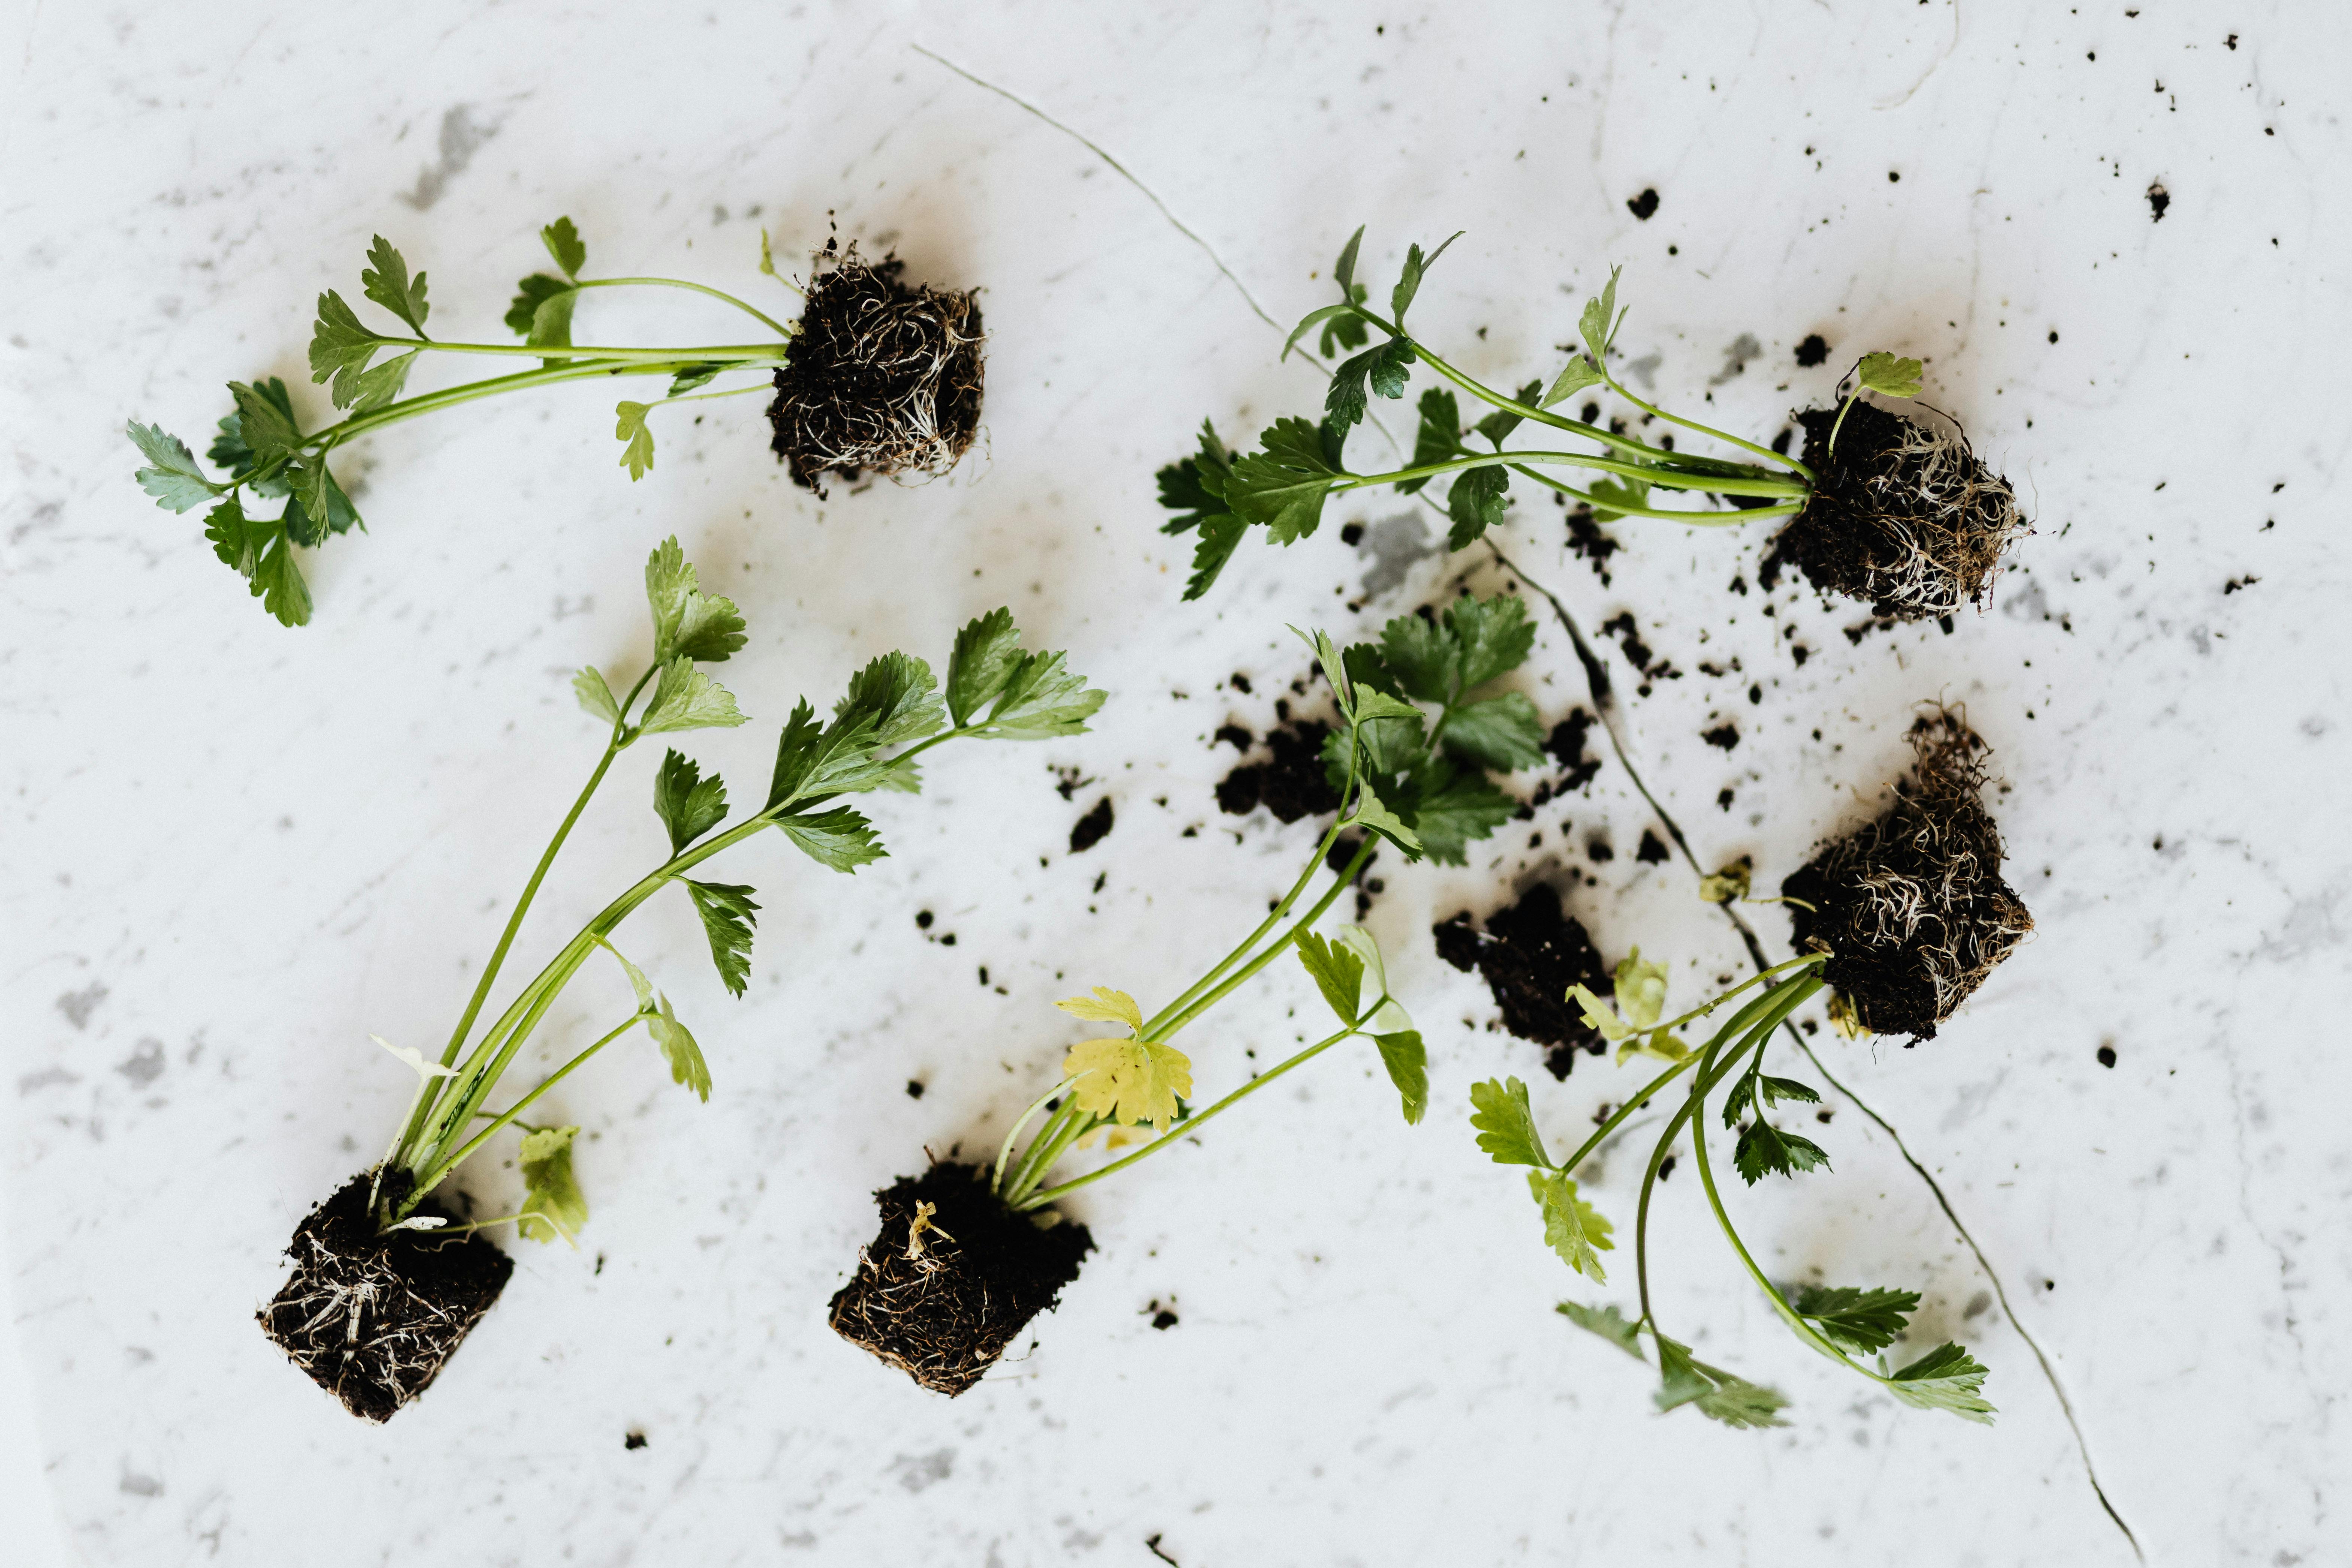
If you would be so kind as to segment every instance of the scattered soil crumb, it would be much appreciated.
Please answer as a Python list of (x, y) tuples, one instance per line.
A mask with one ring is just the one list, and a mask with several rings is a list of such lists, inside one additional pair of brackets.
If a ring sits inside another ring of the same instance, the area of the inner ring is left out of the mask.
[(637, 1431), (629, 1431), (625, 1436), (625, 1449), (631, 1451), (642, 1449), (647, 1446), (647, 1440), (644, 1433)]
[(1701, 737), (1708, 745), (1728, 752), (1734, 750), (1739, 742), (1740, 736), (1735, 725), (1728, 721), (1702, 732)]
[(1069, 849), (1072, 854), (1082, 853), (1090, 849), (1109, 834), (1114, 823), (1113, 806), (1109, 797), (1106, 796), (1074, 826), (1069, 837)]
[(1284, 824), (1336, 811), (1341, 802), (1325, 773), (1321, 752), (1330, 726), (1317, 721), (1288, 721), (1269, 732), (1265, 741), (1273, 756), (1267, 762), (1239, 765), (1217, 786), (1216, 795), (1221, 811), (1243, 816), (1262, 805)]
[(1581, 923), (1563, 914), (1556, 889), (1540, 882), (1528, 890), (1517, 904), (1490, 915), (1481, 933), (1465, 910), (1432, 929), (1439, 956), (1460, 971), (1476, 971), (1486, 979), (1509, 1033), (1549, 1047), (1545, 1065), (1556, 1079), (1567, 1078), (1579, 1048), (1598, 1055), (1606, 1044), (1567, 997), (1570, 986), (1580, 983), (1606, 995), (1612, 981)]
[(1831, 347), (1820, 333), (1811, 333), (1801, 339), (1795, 351), (1795, 359), (1798, 365), (1806, 368), (1818, 367), (1826, 362)]
[(1645, 222), (1654, 216), (1659, 206), (1660, 197), (1655, 188), (1645, 188), (1636, 196), (1628, 200), (1626, 204), (1628, 209), (1637, 220)]
[(1670, 858), (1670, 852), (1664, 843), (1659, 839), (1654, 830), (1645, 827), (1636, 851), (1635, 859), (1643, 864), (1664, 864)]

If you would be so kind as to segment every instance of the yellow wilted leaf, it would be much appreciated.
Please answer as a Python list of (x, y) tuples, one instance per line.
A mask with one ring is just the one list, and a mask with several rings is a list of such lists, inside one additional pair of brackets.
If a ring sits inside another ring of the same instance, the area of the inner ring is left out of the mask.
[(1108, 1117), (1130, 1124), (1148, 1122), (1161, 1131), (1174, 1119), (1178, 1100), (1192, 1093), (1189, 1058), (1171, 1045), (1148, 1043), (1136, 1038), (1101, 1038), (1079, 1043), (1068, 1051), (1062, 1072), (1074, 1081), (1072, 1091), (1080, 1108), (1092, 1115)]
[(1142, 1032), (1143, 1020), (1137, 1004), (1129, 993), (1097, 985), (1091, 997), (1081, 996), (1064, 999), (1055, 1003), (1057, 1007), (1080, 1019), (1124, 1024), (1138, 1035)]

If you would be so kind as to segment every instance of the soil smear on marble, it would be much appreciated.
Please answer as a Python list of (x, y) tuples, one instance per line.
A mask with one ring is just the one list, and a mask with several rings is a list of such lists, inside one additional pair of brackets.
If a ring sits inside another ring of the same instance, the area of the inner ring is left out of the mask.
[(1832, 954), (1820, 972), (1843, 997), (1861, 1026), (1874, 1033), (1927, 1039), (2032, 929), (2032, 915), (2000, 875), (2003, 847), (1998, 827), (1981, 802), (1987, 745), (1955, 712), (1939, 710), (1918, 720), (1908, 735), (1916, 759), (1911, 776), (1895, 785), (1895, 803), (1875, 820), (1832, 843), (1780, 886), (1792, 917), (1794, 946)]
[[(378, 1233), (370, 1203), (374, 1173), (362, 1172), (298, 1225), (286, 1251), (294, 1274), (257, 1317), (265, 1333), (293, 1363), (358, 1416), (381, 1424), (423, 1393), (503, 1289), (514, 1268), (509, 1256), (476, 1234), (438, 1238), (432, 1228)], [(413, 1216), (456, 1224), (456, 1216), (428, 1198)], [(386, 1182), (408, 1180), (404, 1173), (387, 1173)]]
[(982, 397), (982, 323), (974, 291), (908, 287), (902, 280), (904, 264), (893, 255), (872, 264), (830, 239), (818, 258), (788, 360), (774, 374), (775, 397), (768, 409), (774, 451), (786, 463), (794, 482), (822, 496), (827, 472), (853, 481), (868, 471), (885, 477), (944, 475), (969, 448), (978, 430)]
[(840, 1336), (905, 1372), (921, 1386), (952, 1396), (968, 1390), (1000, 1359), (1034, 1316), (1055, 1306), (1062, 1289), (1076, 1279), (1093, 1242), (1088, 1229), (1049, 1207), (1034, 1215), (1011, 1210), (992, 1191), (984, 1166), (936, 1161), (920, 1177), (905, 1177), (875, 1194), (880, 1224), (852, 1279), (832, 1298), (828, 1321)]
[(1540, 882), (1528, 889), (1517, 903), (1490, 916), (1481, 932), (1466, 910), (1432, 928), (1439, 956), (1464, 973), (1475, 970), (1485, 978), (1509, 1033), (1549, 1047), (1545, 1065), (1556, 1079), (1566, 1079), (1580, 1050), (1598, 1054), (1606, 1043), (1569, 998), (1570, 987), (1580, 984), (1605, 996), (1612, 980), (1582, 924), (1563, 911), (1556, 889)]

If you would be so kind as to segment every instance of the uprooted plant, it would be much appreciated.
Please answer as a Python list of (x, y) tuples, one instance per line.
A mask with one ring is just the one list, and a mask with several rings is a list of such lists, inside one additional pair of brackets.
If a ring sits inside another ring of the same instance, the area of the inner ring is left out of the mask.
[[(510, 392), (608, 376), (662, 376), (670, 383), (659, 398), (616, 404), (622, 464), (636, 480), (655, 466), (654, 409), (773, 389), (768, 412), (773, 448), (797, 483), (821, 493), (824, 474), (944, 475), (967, 450), (978, 428), (982, 384), (981, 315), (972, 292), (907, 287), (897, 258), (870, 263), (828, 238), (804, 289), (778, 273), (763, 230), (759, 268), (804, 299), (797, 322), (788, 326), (738, 297), (698, 282), (658, 277), (583, 278), (587, 248), (568, 216), (540, 231), (558, 270), (525, 276), (503, 321), (520, 342), (457, 342), (427, 336), (428, 284), (382, 236), (374, 237), (362, 277), (362, 295), (396, 317), (407, 332), (370, 327), (336, 290), (320, 295), (309, 357), (314, 381), (326, 385), (341, 421), (306, 434), (285, 384), (275, 376), (228, 384), (234, 406), (206, 454), (227, 479), (212, 479), (185, 444), (159, 427), (131, 422), (127, 432), (148, 461), (135, 477), (158, 505), (177, 513), (208, 506), (204, 532), (222, 562), (239, 573), (269, 613), (289, 627), (310, 620), (311, 595), (292, 552), (364, 525), (328, 458), (355, 438), (398, 421)], [(687, 289), (735, 307), (775, 335), (770, 342), (669, 348), (577, 345), (572, 340), (575, 310), (589, 289), (638, 287)], [(537, 358), (536, 367), (404, 397), (410, 373), (423, 353)], [(748, 371), (761, 379), (712, 392), (698, 389)], [(277, 518), (256, 516), (252, 503), (283, 499)]]
[[(1083, 1041), (1066, 1053), (1060, 1081), (1028, 1106), (1007, 1131), (992, 1167), (942, 1161), (876, 1194), (881, 1224), (852, 1279), (833, 1299), (830, 1321), (836, 1331), (930, 1389), (952, 1395), (970, 1388), (1076, 1276), (1093, 1237), (1053, 1205), (1189, 1137), (1257, 1091), (1352, 1037), (1370, 1039), (1401, 1098), (1406, 1122), (1418, 1123), (1428, 1103), (1423, 1039), (1391, 993), (1378, 946), (1361, 927), (1344, 927), (1327, 942), (1312, 929), (1368, 862), (1377, 837), (1418, 859), (1423, 843), (1385, 796), (1382, 781), (1397, 776), (1391, 763), (1421, 740), (1425, 716), (1370, 678), (1319, 633), (1311, 639), (1345, 721), (1339, 743), (1347, 756), (1339, 811), (1295, 882), (1244, 941), (1149, 1018), (1129, 993), (1101, 986), (1056, 1005), (1076, 1017), (1123, 1026), (1128, 1034)], [(1182, 1030), (1293, 949), (1338, 1017), (1339, 1028), (1202, 1109), (1194, 1109), (1192, 1058), (1173, 1043)], [(1139, 1148), (1083, 1174), (1047, 1184), (1058, 1161), (1097, 1133), (1114, 1147), (1148, 1123), (1155, 1135)], [(1361, 836), (1321, 897), (1294, 920), (1293, 913), (1350, 828)], [(1023, 1144), (1023, 1131), (1042, 1114), (1037, 1131)]]
[[(1471, 1094), (1478, 1145), (1498, 1163), (1526, 1165), (1548, 1243), (1578, 1273), (1604, 1283), (1601, 1252), (1614, 1249), (1613, 1225), (1582, 1196), (1574, 1173), (1636, 1115), (1654, 1103), (1665, 1113), (1640, 1183), (1634, 1229), (1639, 1313), (1630, 1320), (1614, 1305), (1560, 1304), (1561, 1313), (1641, 1360), (1645, 1332), (1655, 1352), (1661, 1411), (1689, 1405), (1729, 1426), (1776, 1426), (1787, 1401), (1779, 1392), (1700, 1361), (1660, 1325), (1646, 1252), (1653, 1194), (1685, 1131), (1706, 1203), (1740, 1263), (1801, 1341), (1911, 1405), (1989, 1422), (1994, 1410), (1980, 1394), (1988, 1371), (1957, 1343), (1944, 1342), (1896, 1370), (1882, 1353), (1903, 1333), (1921, 1298), (1915, 1290), (1778, 1283), (1759, 1264), (1727, 1213), (1707, 1145), (1708, 1098), (1721, 1088), (1720, 1125), (1736, 1135), (1731, 1162), (1745, 1184), (1829, 1167), (1829, 1153), (1807, 1137), (1774, 1125), (1776, 1106), (1817, 1104), (1819, 1093), (1802, 1080), (1767, 1073), (1764, 1058), (1780, 1026), (1807, 1001), (1832, 986), (1831, 1016), (1848, 1035), (1877, 1029), (1929, 1037), (2031, 928), (2030, 916), (1999, 877), (2000, 835), (1978, 799), (1983, 743), (1954, 715), (1939, 710), (1914, 727), (1917, 768), (1885, 815), (1832, 845), (1783, 884), (1803, 952), (1663, 1022), (1668, 971), (1633, 950), (1613, 971), (1613, 1006), (1580, 984), (1570, 992), (1588, 1024), (1616, 1045), (1620, 1063), (1637, 1056), (1668, 1063), (1561, 1161), (1549, 1155), (1518, 1078), (1478, 1083)], [(1696, 1048), (1677, 1034), (1756, 986), (1765, 988)], [(1746, 894), (1748, 872), (1737, 865), (1708, 879), (1701, 895), (1717, 902)]]
[[(381, 1162), (349, 1183), (299, 1225), (289, 1249), (294, 1274), (259, 1317), (267, 1335), (300, 1368), (360, 1415), (381, 1422), (420, 1394), (502, 1289), (512, 1265), (478, 1233), (509, 1222), (528, 1239), (573, 1238), (588, 1212), (572, 1162), (576, 1126), (525, 1121), (524, 1113), (591, 1058), (642, 1025), (667, 1061), (672, 1079), (707, 1101), (712, 1080), (702, 1049), (666, 997), (613, 941), (618, 926), (665, 887), (681, 887), (699, 914), (721, 982), (740, 997), (748, 981), (757, 905), (753, 887), (702, 879), (693, 873), (718, 854), (773, 829), (822, 866), (846, 873), (886, 854), (869, 820), (842, 797), (872, 790), (919, 791), (919, 754), (958, 739), (1029, 740), (1081, 733), (1105, 696), (1066, 668), (1062, 653), (1027, 653), (1007, 609), (974, 619), (956, 637), (943, 689), (925, 662), (897, 651), (879, 657), (854, 677), (828, 723), (803, 699), (784, 725), (765, 803), (730, 823), (725, 784), (671, 749), (654, 777), (653, 807), (667, 835), (668, 855), (584, 924), (478, 1036), (475, 1030), (511, 945), (551, 865), (617, 757), (646, 736), (744, 723), (733, 698), (698, 666), (723, 661), (745, 644), (744, 623), (730, 600), (704, 594), (674, 538), (654, 551), (646, 575), (656, 633), (653, 663), (621, 696), (593, 666), (572, 682), (582, 708), (608, 728), (604, 752), (528, 879), (436, 1063), (410, 1047), (385, 1047), (419, 1076), (409, 1110)], [(625, 975), (635, 1003), (615, 1025), (498, 1110), (491, 1095), (571, 981), (601, 952)], [(528, 1190), (516, 1213), (464, 1224), (434, 1195), (454, 1172), (511, 1127), (522, 1135), (518, 1159)]]
[[(1975, 457), (1964, 437), (1859, 401), (1864, 391), (1908, 401), (1920, 392), (1921, 362), (1874, 352), (1848, 373), (1853, 387), (1838, 407), (1799, 414), (1806, 437), (1801, 459), (1673, 413), (1632, 393), (1609, 367), (1623, 312), (1616, 304), (1618, 270), (1580, 314), (1581, 346), (1548, 384), (1538, 379), (1508, 395), (1475, 380), (1406, 331), (1406, 315), (1429, 268), (1453, 239), (1428, 255), (1411, 246), (1384, 317), (1367, 305), (1369, 288), (1354, 279), (1361, 228), (1343, 248), (1334, 270), (1341, 301), (1309, 311), (1291, 332), (1284, 355), (1318, 327), (1322, 354), (1360, 348), (1333, 372), (1321, 420), (1281, 417), (1261, 434), (1259, 449), (1236, 456), (1204, 421), (1197, 453), (1159, 472), (1160, 504), (1178, 514), (1162, 531), (1199, 534), (1186, 599), (1206, 593), (1251, 525), (1285, 546), (1315, 533), (1329, 498), (1387, 484), (1409, 494), (1444, 479), (1451, 549), (1461, 550), (1503, 521), (1514, 474), (1590, 508), (1598, 521), (1634, 516), (1706, 527), (1785, 517), (1775, 551), (1798, 564), (1822, 591), (1867, 600), (1880, 616), (1911, 620), (1949, 614), (1984, 596), (2004, 548), (2027, 528), (2009, 484)], [(1491, 409), (1465, 431), (1454, 389), (1424, 389), (1412, 460), (1401, 469), (1358, 473), (1344, 461), (1349, 435), (1367, 416), (1370, 395), (1402, 398), (1416, 363)], [(1570, 418), (1554, 406), (1592, 388), (1606, 391), (1646, 415), (1723, 443), (1757, 461), (1686, 455), (1598, 423), (1597, 403)], [(1528, 425), (1591, 443), (1591, 451), (1506, 446)], [(1734, 503), (1728, 511), (1654, 505), (1657, 491), (1720, 495)], [(1574, 486), (1543, 470), (1584, 469), (1602, 477)], [(1366, 348), (1375, 328), (1386, 340)]]

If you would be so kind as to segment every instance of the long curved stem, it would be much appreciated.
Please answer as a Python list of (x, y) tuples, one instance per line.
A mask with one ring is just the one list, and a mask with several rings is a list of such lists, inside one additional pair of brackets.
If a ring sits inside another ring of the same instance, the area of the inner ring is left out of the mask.
[(1633, 395), (1606, 371), (1605, 366), (1598, 366), (1606, 384), (1621, 396), (1649, 413), (1672, 423), (1725, 442), (1799, 473), (1811, 482), (1815, 477), (1812, 470), (1800, 460), (1700, 423), (1672, 414)]
[(1675, 521), (1696, 527), (1731, 527), (1767, 518), (1793, 515), (1802, 510), (1803, 503), (1708, 512), (1654, 508), (1616, 499), (1602, 498), (1564, 483), (1532, 469), (1512, 464), (1513, 470), (1597, 511)]
[(742, 300), (716, 289), (687, 280), (655, 277), (627, 277), (578, 280), (575, 286), (580, 289), (627, 286), (659, 286), (695, 291), (721, 300), (751, 315), (783, 337), (792, 338), (795, 330), (774, 320)]

